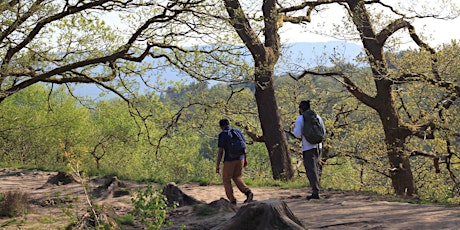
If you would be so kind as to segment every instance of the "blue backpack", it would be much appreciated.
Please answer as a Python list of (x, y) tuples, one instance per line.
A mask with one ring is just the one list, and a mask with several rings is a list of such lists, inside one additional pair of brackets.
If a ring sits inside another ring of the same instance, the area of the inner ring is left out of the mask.
[(240, 132), (236, 132), (234, 129), (230, 129), (227, 133), (229, 137), (228, 142), (228, 146), (227, 150), (230, 157), (233, 158), (238, 158), (242, 155), (246, 153), (246, 144)]

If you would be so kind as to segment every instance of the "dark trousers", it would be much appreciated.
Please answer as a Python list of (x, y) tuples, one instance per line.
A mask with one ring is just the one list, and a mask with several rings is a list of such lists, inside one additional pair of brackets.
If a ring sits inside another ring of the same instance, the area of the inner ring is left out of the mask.
[(312, 194), (319, 194), (319, 174), (318, 165), (320, 153), (318, 149), (316, 147), (312, 149), (305, 151), (303, 151), (303, 162), (306, 172), (307, 177), (309, 181), (310, 185), (312, 189)]

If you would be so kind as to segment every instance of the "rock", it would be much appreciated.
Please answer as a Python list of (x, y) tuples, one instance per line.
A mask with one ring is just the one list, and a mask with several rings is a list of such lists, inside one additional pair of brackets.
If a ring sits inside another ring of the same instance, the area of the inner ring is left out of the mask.
[(75, 182), (79, 183), (79, 180), (73, 175), (69, 174), (65, 172), (58, 172), (58, 174), (54, 176), (52, 176), (47, 180), (46, 184), (60, 185), (64, 185), (69, 184)]
[(129, 191), (124, 190), (120, 190), (120, 188), (127, 188), (126, 184), (119, 180), (116, 176), (111, 176), (113, 177), (104, 177), (105, 181), (104, 181), (103, 185), (100, 186), (93, 190), (92, 195), (99, 198), (105, 199), (109, 197), (119, 197), (125, 195), (129, 195)]
[(175, 183), (171, 182), (164, 186), (162, 194), (166, 196), (168, 201), (168, 205), (170, 205), (171, 206), (175, 201), (179, 206), (190, 205), (199, 204), (203, 204), (204, 202), (196, 200), (196, 199), (182, 192)]
[(294, 215), (285, 202), (277, 199), (271, 199), (266, 201), (255, 201), (241, 207), (237, 213), (233, 217), (222, 223), (212, 228), (212, 230), (230, 230), (234, 229), (245, 230), (255, 230), (259, 229), (264, 230), (287, 229), (297, 230), (306, 229), (302, 224), (298, 218), (294, 216)]
[(210, 207), (211, 207), (217, 211), (215, 212), (221, 211), (228, 212), (226, 211), (231, 211), (236, 212), (237, 209), (235, 205), (231, 204), (227, 199), (221, 198), (219, 199), (221, 200), (217, 200), (212, 202), (206, 205)]

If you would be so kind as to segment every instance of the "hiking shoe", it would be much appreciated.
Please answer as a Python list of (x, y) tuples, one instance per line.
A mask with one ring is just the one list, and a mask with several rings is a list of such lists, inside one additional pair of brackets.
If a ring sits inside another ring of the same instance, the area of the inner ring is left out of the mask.
[(250, 191), (246, 192), (247, 199), (244, 201), (244, 203), (248, 203), (252, 201), (253, 199), (253, 193)]
[(236, 206), (237, 205), (237, 201), (235, 200), (234, 200), (230, 202), (231, 204)]
[(316, 199), (320, 199), (319, 194), (313, 194), (311, 195), (306, 197), (306, 200)]

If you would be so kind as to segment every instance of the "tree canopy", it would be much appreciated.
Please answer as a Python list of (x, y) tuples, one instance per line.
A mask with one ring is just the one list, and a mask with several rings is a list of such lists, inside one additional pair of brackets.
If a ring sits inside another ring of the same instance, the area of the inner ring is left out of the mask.
[[(404, 2), (388, 3), (381, 1), (349, 0), (280, 2), (271, 0), (257, 2), (232, 0), (195, 0), (161, 1), (106, 0), (54, 1), (38, 0), (26, 2), (11, 0), (0, 3), (1, 20), (0, 49), (0, 102), (3, 106), (8, 98), (28, 88), (40, 91), (46, 89), (53, 95), (55, 84), (64, 85), (72, 93), (73, 83), (94, 84), (113, 92), (128, 104), (126, 114), (99, 112), (89, 113), (78, 109), (71, 116), (79, 115), (83, 119), (94, 119), (94, 127), (111, 127), (102, 131), (96, 129), (91, 132), (94, 141), (80, 148), (77, 143), (68, 143), (72, 138), (56, 140), (63, 148), (58, 151), (70, 152), (79, 151), (89, 153), (99, 169), (107, 153), (116, 152), (121, 142), (144, 142), (155, 147), (156, 155), (164, 149), (182, 148), (199, 137), (190, 134), (191, 130), (198, 129), (202, 135), (216, 130), (206, 127), (210, 118), (229, 116), (250, 135), (253, 142), (265, 145), (274, 179), (291, 180), (295, 174), (296, 159), (289, 134), (297, 103), (307, 96), (316, 98), (314, 102), (318, 110), (322, 111), (331, 130), (330, 145), (325, 145), (325, 152), (337, 155), (342, 150), (334, 145), (336, 140), (344, 140), (344, 125), (350, 120), (363, 122), (353, 127), (371, 131), (370, 126), (379, 124), (381, 133), (369, 135), (368, 145), (375, 141), (371, 137), (382, 138), (382, 145), (389, 164), (380, 164), (380, 173), (389, 178), (396, 194), (413, 196), (418, 191), (413, 172), (420, 162), (412, 159), (419, 157), (430, 157), (435, 168), (444, 162), (453, 182), (459, 187), (453, 167), (458, 139), (457, 120), (459, 87), (458, 82), (458, 45), (457, 41), (438, 47), (431, 47), (428, 39), (415, 29), (412, 22), (425, 18), (447, 20), (458, 16), (458, 9), (449, 1), (442, 1), (442, 7), (427, 8), (419, 2), (408, 5)], [(334, 66), (302, 66), (295, 63), (290, 65), (289, 80), (277, 78), (275, 70), (282, 56), (281, 28), (289, 25), (307, 28), (313, 22), (325, 20), (320, 15), (332, 14), (331, 7), (336, 7), (346, 14), (341, 22), (335, 22), (337, 31), (314, 31), (361, 43), (363, 48), (362, 56), (356, 58), (357, 65), (338, 56), (330, 56)], [(166, 67), (178, 69), (178, 76), (190, 77), (196, 80), (190, 87), (178, 85), (160, 91), (151, 70), (158, 74)], [(104, 14), (118, 14), (123, 24), (118, 28), (104, 21)], [(417, 48), (400, 51), (401, 37), (408, 37)], [(354, 155), (361, 163), (382, 157), (380, 149), (378, 156)], [(98, 108), (114, 109), (120, 106), (119, 102), (101, 103)], [(12, 121), (22, 116), (5, 112), (1, 119)], [(185, 141), (171, 144), (171, 135), (180, 135)], [(227, 83), (210, 88), (205, 82), (210, 80)], [(24, 99), (21, 94), (12, 101), (38, 100), (30, 95)], [(324, 84), (327, 78), (344, 88)], [(185, 171), (190, 167), (186, 162), (178, 162)], [(209, 147), (209, 143), (201, 143), (195, 150)], [(117, 120), (128, 114), (133, 120)], [(150, 90), (141, 92), (141, 83)], [(71, 135), (80, 138), (81, 130)], [(49, 88), (40, 88), (42, 84), (51, 84)], [(287, 85), (291, 92), (280, 90)], [(317, 85), (330, 87), (316, 90)], [(191, 120), (196, 122), (189, 126), (184, 125)], [(13, 130), (6, 125), (2, 130)], [(142, 151), (151, 151), (143, 145)], [(149, 106), (152, 100), (157, 107)], [(250, 116), (257, 115), (257, 122)], [(49, 95), (48, 104), (53, 103)], [(4, 146), (12, 145), (8, 140)]]

